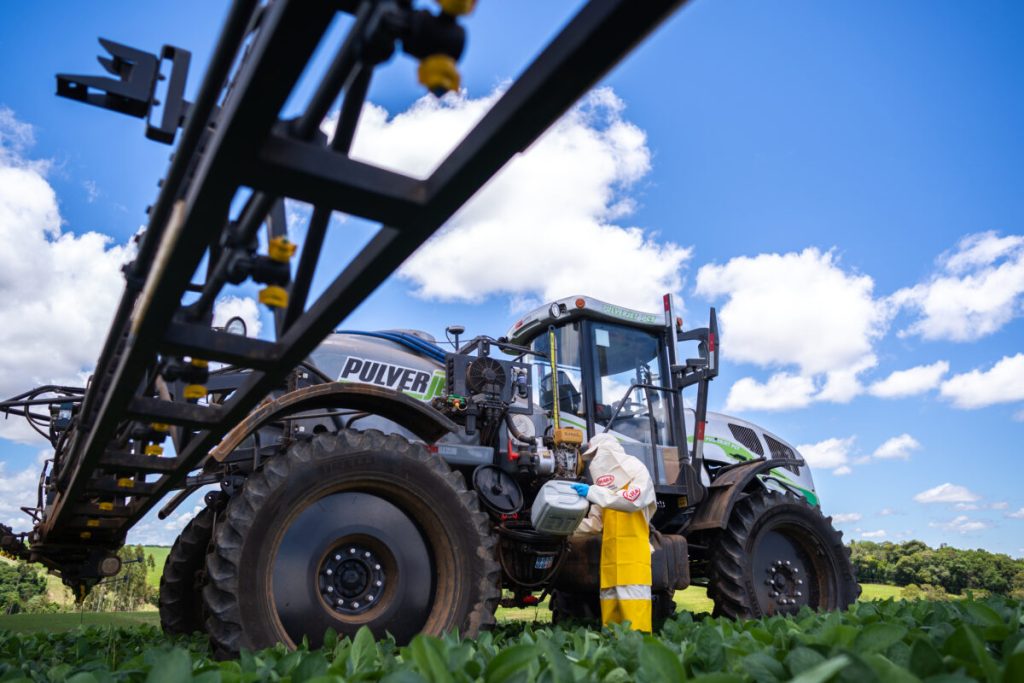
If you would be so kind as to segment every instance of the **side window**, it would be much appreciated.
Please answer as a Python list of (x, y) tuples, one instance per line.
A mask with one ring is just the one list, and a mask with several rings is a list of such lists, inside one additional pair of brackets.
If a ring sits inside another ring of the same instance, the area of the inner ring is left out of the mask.
[[(534, 395), (540, 407), (546, 411), (552, 410), (555, 400), (558, 400), (560, 415), (585, 416), (582, 371), (580, 357), (580, 338), (579, 323), (560, 328), (555, 332), (557, 354), (556, 359), (557, 373), (553, 377), (549, 359), (533, 356), (533, 367), (532, 378)], [(544, 333), (533, 342), (532, 349), (548, 356), (550, 348), (549, 334)], [(573, 426), (586, 430), (585, 422), (569, 419)]]

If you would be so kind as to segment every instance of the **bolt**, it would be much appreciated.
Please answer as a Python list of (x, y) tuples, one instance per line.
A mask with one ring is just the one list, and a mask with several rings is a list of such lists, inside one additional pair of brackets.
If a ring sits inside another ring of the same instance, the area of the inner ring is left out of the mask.
[(372, 554), (368, 551), (364, 552), (364, 558), (369, 558), (371, 555)]
[(788, 560), (784, 562), (786, 566), (790, 566), (791, 564), (792, 563)]
[(354, 608), (358, 609), (359, 607), (360, 606), (358, 602), (354, 602), (353, 605)]
[(340, 554), (336, 554), (334, 557), (335, 561), (339, 561), (341, 560), (341, 556)]
[(376, 563), (375, 568), (374, 566), (375, 570), (379, 570), (381, 569), (381, 565), (377, 564)]
[(349, 554), (354, 554), (356, 553), (356, 549), (354, 548), (350, 548), (349, 550)]
[(797, 591), (795, 595), (798, 597), (802, 597), (802, 593), (801, 591)]
[(803, 580), (802, 579), (798, 579), (796, 583), (798, 584), (796, 585), (801, 585), (803, 584)]
[(779, 592), (775, 591), (773, 591), (772, 594), (773, 597), (779, 597)]
[(340, 599), (337, 601), (337, 605), (340, 607), (344, 605), (344, 601)]
[(327, 590), (329, 593), (334, 591), (333, 586), (327, 586), (326, 590)]
[(366, 597), (368, 601), (372, 601), (374, 598), (373, 594)]
[(327, 576), (329, 576), (333, 575), (333, 570), (331, 569), (327, 569), (325, 573), (326, 573)]
[(793, 572), (794, 574), (798, 574), (800, 570), (798, 569), (800, 568), (793, 568)]
[(382, 581), (378, 580), (375, 583), (376, 586), (378, 587), (382, 586)]

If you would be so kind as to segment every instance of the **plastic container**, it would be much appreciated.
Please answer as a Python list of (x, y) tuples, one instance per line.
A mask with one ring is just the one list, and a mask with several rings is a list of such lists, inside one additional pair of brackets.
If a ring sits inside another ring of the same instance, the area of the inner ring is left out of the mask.
[(586, 515), (590, 504), (586, 498), (579, 496), (568, 481), (550, 480), (542, 486), (533, 504), (531, 512), (531, 521), (535, 529), (546, 534), (565, 536), (572, 534)]

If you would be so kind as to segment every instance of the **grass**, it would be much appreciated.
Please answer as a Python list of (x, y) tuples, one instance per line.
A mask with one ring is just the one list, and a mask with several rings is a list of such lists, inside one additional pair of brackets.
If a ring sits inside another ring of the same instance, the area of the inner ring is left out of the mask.
[(0, 615), (0, 631), (6, 630), (16, 632), (61, 632), (71, 630), (84, 625), (118, 626), (129, 627), (144, 625), (152, 625), (159, 626), (159, 615), (155, 610), (145, 612), (110, 612), (102, 613), (90, 612), (82, 613), (78, 612), (47, 614), (28, 614)]
[(154, 588), (159, 588), (160, 578), (162, 574), (163, 568), (170, 551), (170, 547), (166, 546), (144, 546), (144, 551), (147, 557), (153, 557), (155, 565), (154, 569), (148, 571), (147, 576), (147, 584)]

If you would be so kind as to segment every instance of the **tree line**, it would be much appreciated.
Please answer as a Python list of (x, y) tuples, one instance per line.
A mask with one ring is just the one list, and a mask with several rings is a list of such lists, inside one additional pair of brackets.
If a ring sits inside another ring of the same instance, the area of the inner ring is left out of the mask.
[(913, 540), (901, 543), (861, 541), (851, 541), (851, 559), (861, 583), (881, 583), (902, 586), (917, 586), (927, 594), (929, 589), (940, 588), (946, 593), (960, 595), (967, 591), (983, 591), (1016, 598), (1024, 598), (1024, 560), (1015, 559), (1005, 554), (992, 553), (981, 549), (960, 549), (945, 545), (933, 548), (920, 541)]
[(83, 605), (63, 604), (51, 600), (47, 590), (47, 582), (44, 570), (22, 561), (0, 561), (0, 614), (10, 614), (23, 612), (36, 613), (55, 612), (81, 608), (87, 611), (135, 611), (147, 604), (156, 604), (157, 591), (146, 583), (147, 572), (155, 571), (155, 564), (152, 556), (147, 556), (142, 545), (122, 547), (118, 554), (122, 561), (122, 568), (119, 574), (101, 581), (87, 596)]

